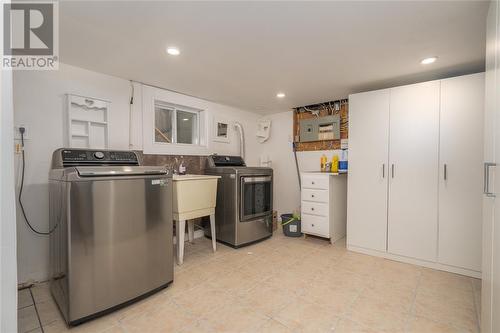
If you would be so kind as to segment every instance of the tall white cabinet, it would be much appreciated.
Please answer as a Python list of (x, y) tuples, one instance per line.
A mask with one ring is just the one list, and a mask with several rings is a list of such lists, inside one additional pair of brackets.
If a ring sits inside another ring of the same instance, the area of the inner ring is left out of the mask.
[(470, 75), (351, 95), (350, 99), (349, 131), (350, 141), (349, 162), (347, 244), (349, 249), (479, 277), (481, 268), (481, 222), (482, 150), (482, 142), (484, 87), (484, 73)]
[(500, 332), (500, 286), (500, 178), (497, 173), (500, 163), (500, 61), (500, 8), (498, 0), (490, 1), (487, 20), (486, 33), (486, 57), (485, 102), (484, 158), (485, 166), (484, 174), (485, 178), (483, 202), (483, 246), (481, 302), (481, 333), (493, 333)]
[(349, 101), (349, 122), (354, 125), (349, 126), (349, 168), (347, 200), (348, 219), (347, 234), (348, 244), (380, 251), (386, 251), (387, 243), (387, 205), (388, 199), (387, 192), (388, 188), (389, 124), (389, 105), (390, 91), (385, 89), (377, 91), (351, 95)]
[(439, 81), (432, 81), (408, 86), (398, 87), (390, 90), (389, 165), (390, 163), (388, 219), (388, 252), (409, 257), (425, 260), (433, 260), (436, 256), (438, 197), (437, 189), (438, 173), (439, 121)]
[(476, 271), (481, 271), (482, 211), (483, 171), (482, 164), (483, 156), (484, 74), (441, 80), (440, 129), (439, 205), (439, 227), (438, 232), (439, 242), (438, 261), (443, 263)]

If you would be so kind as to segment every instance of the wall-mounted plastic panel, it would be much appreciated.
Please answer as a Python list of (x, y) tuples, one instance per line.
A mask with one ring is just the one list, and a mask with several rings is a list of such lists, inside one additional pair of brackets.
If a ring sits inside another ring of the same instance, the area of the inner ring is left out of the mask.
[(68, 120), (67, 137), (68, 147), (75, 148), (87, 148), (104, 149), (108, 147), (108, 113), (110, 102), (105, 100), (71, 94), (67, 94), (67, 116)]

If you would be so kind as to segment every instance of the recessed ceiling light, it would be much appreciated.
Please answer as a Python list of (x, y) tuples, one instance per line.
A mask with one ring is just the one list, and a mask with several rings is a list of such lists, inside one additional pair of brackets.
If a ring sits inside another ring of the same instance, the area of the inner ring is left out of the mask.
[(425, 65), (434, 63), (437, 59), (437, 57), (429, 57), (427, 58), (426, 58), (422, 60), (421, 59), (421, 64)]
[(167, 47), (167, 50), (166, 50), (169, 55), (171, 55), (176, 56), (180, 54), (180, 50), (176, 47)]
[(181, 119), (184, 121), (188, 121), (190, 119), (186, 118)]
[(286, 96), (285, 93), (281, 92), (280, 92), (276, 94), (276, 97), (280, 98), (284, 98)]

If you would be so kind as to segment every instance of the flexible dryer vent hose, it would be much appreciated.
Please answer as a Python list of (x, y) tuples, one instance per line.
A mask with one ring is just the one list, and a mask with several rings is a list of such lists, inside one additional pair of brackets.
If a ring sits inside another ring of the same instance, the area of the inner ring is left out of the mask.
[(240, 155), (243, 160), (244, 160), (245, 156), (245, 148), (244, 131), (242, 126), (239, 122), (235, 122), (235, 124), (234, 125), (237, 130), (239, 134), (240, 150)]

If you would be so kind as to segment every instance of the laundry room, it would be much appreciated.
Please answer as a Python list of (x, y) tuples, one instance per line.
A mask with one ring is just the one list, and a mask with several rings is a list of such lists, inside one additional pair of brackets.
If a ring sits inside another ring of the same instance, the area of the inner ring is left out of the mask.
[(1, 333), (65, 332), (385, 332), (500, 332), (498, 281), (500, 245), (497, 190), (500, 177), (495, 177), (498, 142), (498, 82), (500, 11), (498, 1), (317, 1), (215, 1), (193, 2), (159, 1), (8, 1), (4, 3), (2, 93), (2, 218)]

